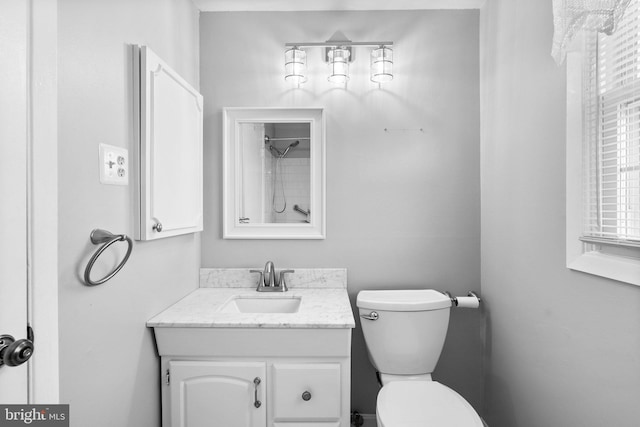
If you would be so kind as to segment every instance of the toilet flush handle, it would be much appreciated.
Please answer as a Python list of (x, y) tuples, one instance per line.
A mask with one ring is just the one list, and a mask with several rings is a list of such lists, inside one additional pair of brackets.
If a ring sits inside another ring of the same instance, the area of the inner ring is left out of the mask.
[(379, 316), (377, 312), (373, 311), (368, 315), (360, 315), (361, 318), (369, 320), (377, 320)]

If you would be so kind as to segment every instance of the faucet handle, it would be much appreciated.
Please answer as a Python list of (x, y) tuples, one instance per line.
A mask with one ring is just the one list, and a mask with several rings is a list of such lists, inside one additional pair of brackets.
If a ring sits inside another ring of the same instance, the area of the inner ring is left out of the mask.
[(262, 270), (250, 269), (249, 272), (252, 273), (257, 273), (259, 274), (258, 278), (257, 285), (259, 288), (263, 282), (263, 272)]
[(293, 273), (296, 271), (291, 269), (290, 269), (288, 270), (281, 270), (279, 273), (279, 287), (280, 285), (283, 289), (283, 291), (286, 291), (287, 289), (285, 277), (286, 272), (287, 273)]

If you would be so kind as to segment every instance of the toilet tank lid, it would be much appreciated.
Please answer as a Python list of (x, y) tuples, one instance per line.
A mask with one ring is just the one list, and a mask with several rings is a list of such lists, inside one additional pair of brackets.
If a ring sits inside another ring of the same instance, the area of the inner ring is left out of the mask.
[(415, 290), (366, 290), (358, 292), (356, 304), (358, 308), (373, 309), (391, 311), (420, 311), (433, 310), (447, 308), (451, 307), (451, 301), (449, 297), (435, 290), (427, 289), (417, 289)]

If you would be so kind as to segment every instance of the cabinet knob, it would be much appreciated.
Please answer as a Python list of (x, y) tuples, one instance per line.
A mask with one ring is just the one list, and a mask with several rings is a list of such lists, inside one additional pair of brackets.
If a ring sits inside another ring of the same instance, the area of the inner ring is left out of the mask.
[(152, 226), (152, 229), (157, 232), (161, 232), (163, 228), (162, 223), (160, 222), (158, 222)]
[(312, 397), (310, 392), (308, 391), (304, 391), (302, 395), (302, 399), (305, 401), (309, 401), (311, 398)]

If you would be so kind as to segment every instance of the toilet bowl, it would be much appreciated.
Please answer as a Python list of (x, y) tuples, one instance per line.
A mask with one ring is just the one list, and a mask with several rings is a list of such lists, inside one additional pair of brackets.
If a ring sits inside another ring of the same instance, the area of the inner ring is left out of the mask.
[(378, 394), (376, 415), (378, 427), (482, 427), (483, 423), (480, 417), (469, 403), (455, 391), (446, 386), (435, 381), (416, 380), (418, 381), (394, 381), (384, 386)]
[(356, 299), (369, 358), (378, 372), (383, 387), (378, 393), (376, 414), (378, 427), (483, 427), (483, 422), (471, 405), (461, 396), (449, 387), (432, 380), (431, 375), (440, 356), (448, 328), (451, 299), (437, 290), (393, 290), (361, 291)]

